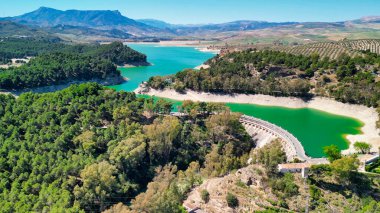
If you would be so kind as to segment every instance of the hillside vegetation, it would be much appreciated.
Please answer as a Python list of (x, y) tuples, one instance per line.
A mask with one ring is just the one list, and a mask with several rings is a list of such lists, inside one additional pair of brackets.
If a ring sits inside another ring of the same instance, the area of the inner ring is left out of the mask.
[(368, 50), (373, 53), (380, 54), (380, 39), (363, 39), (359, 40), (346, 40), (338, 42), (339, 45), (346, 47), (353, 50), (359, 50), (364, 51)]
[(96, 79), (105, 80), (103, 79), (115, 78), (115, 83), (123, 80), (119, 70), (118, 72), (116, 65), (135, 64), (147, 64), (145, 55), (125, 46), (120, 41), (105, 45), (70, 45), (57, 42), (50, 42), (42, 40), (33, 40), (11, 39), (6, 41), (0, 42), (0, 47), (4, 47), (0, 51), (0, 55), (3, 61), (11, 60), (9, 58), (18, 57), (23, 58), (27, 56), (37, 56), (29, 61), (30, 62), (19, 67), (11, 67), (7, 69), (0, 69), (0, 89), (14, 90), (62, 84), (72, 81), (79, 81)]
[(380, 56), (369, 52), (363, 52), (363, 56), (353, 57), (344, 54), (335, 60), (332, 60), (326, 57), (322, 58), (317, 54), (311, 54), (310, 56), (298, 55), (275, 51), (261, 51), (248, 50), (240, 52), (236, 52), (222, 56), (217, 56), (209, 61), (210, 68), (198, 71), (194, 70), (185, 70), (172, 76), (164, 77), (154, 77), (149, 80), (148, 85), (156, 89), (161, 89), (165, 87), (171, 87), (180, 92), (189, 89), (197, 91), (232, 93), (265, 94), (279, 96), (303, 96), (318, 95), (332, 97), (340, 101), (371, 106), (378, 106), (380, 85), (376, 78), (377, 73), (380, 65)]
[(306, 55), (317, 54), (321, 56), (322, 57), (328, 57), (332, 59), (337, 59), (340, 55), (345, 54), (346, 54), (351, 57), (355, 57), (363, 55), (360, 52), (344, 46), (334, 42), (321, 42), (319, 43), (315, 43), (297, 46), (288, 47), (288, 46), (279, 47), (275, 47), (274, 49), (280, 51), (292, 54), (299, 55)]
[(328, 57), (321, 57), (316, 52), (309, 55), (293, 54), (283, 52), (266, 50), (260, 51), (252, 49), (235, 52), (221, 56), (217, 56), (209, 61), (210, 68), (199, 70), (185, 70), (172, 76), (158, 77), (152, 77), (148, 82), (149, 86), (156, 89), (162, 89), (166, 87), (172, 88), (179, 92), (184, 92), (188, 89), (198, 91), (221, 93), (263, 94), (277, 96), (295, 96), (307, 98), (315, 95), (333, 98), (344, 103), (360, 104), (372, 107), (379, 107), (380, 97), (380, 83), (379, 78), (380, 60), (380, 56), (374, 53), (367, 51), (362, 51), (360, 56), (351, 57), (346, 54), (341, 54), (337, 59), (331, 59)]
[(67, 46), (58, 39), (52, 40), (45, 38), (5, 38), (1, 39), (0, 46), (0, 64), (6, 64), (10, 63), (12, 58), (19, 58), (34, 57), (40, 54), (64, 49)]
[[(300, 174), (282, 174), (277, 172), (277, 164), (284, 162), (285, 154), (282, 150), (282, 146), (277, 140), (261, 148), (254, 150), (252, 154), (252, 164), (226, 176), (213, 178), (206, 180), (199, 186), (193, 189), (184, 202), (184, 206), (189, 206), (198, 207), (207, 212), (305, 212), (307, 207), (308, 212), (380, 212), (379, 193), (380, 176), (363, 174), (352, 171), (348, 171), (355, 162), (352, 157), (344, 157), (335, 161), (330, 165), (320, 165), (312, 167), (310, 171), (307, 179), (303, 179)], [(232, 207), (229, 203), (229, 197), (233, 196), (237, 201)], [(203, 199), (202, 194), (208, 193), (207, 199)], [(345, 166), (341, 166), (342, 162)]]
[(60, 52), (60, 53), (81, 54), (87, 56), (111, 60), (114, 64), (121, 65), (132, 63), (146, 63), (146, 55), (140, 53), (124, 45), (120, 42), (114, 42), (106, 45), (94, 44), (68, 44), (59, 39), (52, 40), (45, 38), (36, 39), (34, 38), (5, 38), (0, 41), (0, 62), (7, 63), (10, 59), (15, 58), (35, 57), (41, 54)]
[(195, 178), (201, 168), (203, 174), (222, 175), (244, 166), (249, 152), (255, 145), (240, 123), (238, 114), (232, 114), (221, 104), (192, 103), (188, 101), (182, 108), (194, 112), (193, 116), (179, 118), (169, 115), (172, 105), (164, 100), (158, 100), (137, 98), (134, 93), (116, 92), (93, 83), (72, 86), (59, 92), (42, 94), (25, 93), (18, 97), (0, 95), (0, 212), (100, 212), (119, 202), (127, 203), (137, 195), (148, 188), (147, 194), (138, 196), (132, 207), (138, 212), (180, 212), (182, 208), (177, 199), (183, 199), (173, 191), (162, 188), (161, 194), (151, 197), (148, 191), (154, 190), (154, 183), (148, 185), (157, 172), (156, 180), (168, 183), (171, 173), (166, 173), (168, 168), (176, 174), (184, 174), (182, 188), (176, 193), (185, 193), (197, 182)]
[(56, 36), (54, 36), (47, 32), (42, 30), (43, 29), (36, 29), (20, 24), (8, 21), (1, 21), (0, 19), (0, 38), (6, 38), (10, 37), (17, 38), (23, 37), (24, 39), (25, 37), (32, 38), (47, 38), (45, 37), (54, 38), (59, 38)]
[(120, 77), (120, 71), (118, 71), (115, 65), (108, 60), (94, 58), (77, 54), (61, 53), (53, 53), (49, 54), (43, 54), (33, 59), (28, 63), (20, 67), (7, 69), (0, 72), (0, 88), (9, 90), (18, 89), (32, 88), (52, 85), (56, 85), (78, 80), (106, 79), (112, 77)]
[(362, 51), (368, 51), (373, 53), (380, 54), (380, 39), (364, 39), (362, 40), (347, 40), (336, 42), (322, 42), (303, 45), (288, 47), (290, 46), (275, 47), (272, 49), (276, 50), (281, 51), (292, 54), (301, 55), (306, 55), (317, 54), (321, 57), (328, 57), (331, 59), (335, 59), (339, 58), (343, 53), (351, 57), (356, 57), (363, 56)]

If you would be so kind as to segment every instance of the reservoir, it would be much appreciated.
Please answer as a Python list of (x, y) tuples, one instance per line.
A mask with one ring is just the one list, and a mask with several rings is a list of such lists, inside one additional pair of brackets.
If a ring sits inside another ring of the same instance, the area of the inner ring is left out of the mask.
[[(348, 142), (345, 138), (346, 135), (355, 134), (360, 134), (360, 128), (364, 125), (359, 121), (352, 118), (336, 115), (317, 110), (307, 108), (299, 109), (294, 109), (246, 104), (226, 103), (232, 111), (256, 117), (273, 123), (287, 130), (300, 140), (303, 145), (307, 155), (314, 157), (323, 157), (323, 147), (333, 144), (337, 145), (341, 149), (348, 149)], [(192, 47), (175, 47), (161, 46), (158, 44), (129, 44), (130, 47), (147, 55), (148, 60), (153, 66), (143, 67), (121, 68), (122, 75), (130, 80), (122, 85), (110, 86), (117, 90), (132, 91), (137, 88), (140, 83), (149, 79), (150, 77), (158, 75), (162, 76), (173, 74), (186, 68), (194, 68), (215, 55), (212, 53), (202, 52)], [(181, 102), (172, 100), (177, 105)]]
[(128, 82), (120, 85), (112, 86), (110, 87), (117, 90), (132, 91), (136, 89), (142, 81), (147, 81), (150, 77), (159, 75), (161, 76), (173, 74), (186, 68), (194, 68), (199, 65), (203, 63), (207, 60), (213, 57), (215, 54), (208, 52), (202, 52), (192, 47), (177, 47), (161, 46), (158, 44), (127, 44), (132, 48), (147, 55), (148, 59), (147, 58), (148, 62), (152, 64), (152, 66), (148, 66), (128, 68), (120, 68), (123, 76), (129, 78)]

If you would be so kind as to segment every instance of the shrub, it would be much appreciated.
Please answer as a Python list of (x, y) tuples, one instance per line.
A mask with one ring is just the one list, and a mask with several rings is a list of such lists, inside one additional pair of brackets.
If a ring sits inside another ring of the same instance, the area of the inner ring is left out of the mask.
[(305, 75), (308, 77), (313, 77), (314, 75), (314, 70), (310, 68), (305, 71)]
[(273, 190), (279, 192), (281, 192), (285, 195), (283, 196), (290, 197), (296, 195), (299, 193), (299, 188), (294, 182), (294, 177), (292, 174), (288, 173), (282, 177), (278, 179), (273, 180), (270, 184)]
[(322, 194), (321, 190), (317, 187), (315, 185), (311, 185), (310, 188), (309, 193), (310, 191), (310, 196), (313, 201), (317, 201), (321, 198)]
[(239, 206), (239, 202), (236, 196), (230, 193), (227, 193), (226, 200), (229, 207), (234, 208), (238, 206)]
[(184, 84), (181, 82), (180, 81), (176, 81), (174, 85), (174, 88), (176, 92), (180, 93), (184, 93), (186, 89)]
[(235, 182), (236, 186), (243, 188), (247, 188), (247, 185), (243, 182), (240, 180), (239, 179), (236, 183)]
[(277, 206), (281, 207), (282, 208), (288, 209), (289, 207), (285, 200), (280, 200), (277, 202)]
[(359, 164), (359, 160), (355, 157), (354, 157), (348, 156), (350, 157), (344, 157), (333, 162), (332, 161), (331, 167), (334, 174), (338, 180), (339, 181), (341, 181), (341, 184), (349, 184), (350, 180), (353, 176), (355, 170), (356, 171), (358, 168)]
[(204, 202), (207, 203), (209, 202), (210, 196), (209, 192), (205, 189), (204, 188), (201, 192), (201, 197)]
[(369, 153), (372, 147), (372, 145), (364, 142), (355, 142), (354, 144), (354, 148), (358, 151), (362, 153), (362, 154)]
[(274, 140), (274, 141), (269, 144), (268, 144), (261, 148), (256, 150), (252, 157), (253, 158), (253, 162), (261, 164), (263, 164), (267, 172), (272, 174), (277, 173), (277, 170), (278, 164), (286, 162), (286, 155), (284, 151), (280, 141), (278, 140)]
[(332, 162), (341, 158), (341, 153), (339, 149), (336, 145), (329, 145), (331, 146), (327, 146), (323, 148), (323, 151), (330, 162)]

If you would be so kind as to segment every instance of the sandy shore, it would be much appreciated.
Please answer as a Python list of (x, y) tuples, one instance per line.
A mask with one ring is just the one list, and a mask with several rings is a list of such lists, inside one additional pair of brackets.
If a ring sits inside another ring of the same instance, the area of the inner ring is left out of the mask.
[[(188, 100), (210, 102), (221, 102), (254, 104), (268, 106), (277, 106), (291, 108), (310, 108), (319, 110), (338, 115), (354, 118), (364, 123), (364, 125), (361, 130), (363, 134), (359, 135), (348, 135), (347, 138), (350, 142), (350, 148), (343, 153), (354, 153), (353, 143), (357, 141), (363, 141), (372, 144), (373, 148), (372, 149), (377, 152), (380, 145), (380, 130), (376, 128), (376, 122), (379, 118), (376, 109), (360, 105), (345, 104), (331, 99), (318, 97), (312, 99), (308, 101), (305, 101), (299, 98), (281, 97), (276, 97), (265, 95), (246, 95), (242, 94), (230, 95), (223, 95), (207, 93), (200, 93), (192, 91), (189, 91), (185, 94), (178, 93), (173, 90), (155, 90), (151, 89), (150, 91), (144, 94), (160, 97), (178, 100)], [(141, 90), (137, 89), (137, 93)]]
[(210, 67), (210, 65), (202, 64), (194, 68), (194, 69), (198, 70), (211, 68)]
[(207, 47), (197, 47), (199, 48), (195, 48), (199, 51), (204, 52), (208, 52), (216, 54), (219, 54), (221, 50), (220, 49), (216, 49)]
[(193, 46), (198, 47), (209, 46), (209, 43), (212, 41), (204, 41), (194, 40), (188, 41), (184, 40), (182, 41), (160, 41), (159, 43), (160, 45), (169, 46)]
[(179, 47), (193, 47), (202, 52), (208, 52), (216, 54), (218, 54), (220, 53), (220, 49), (214, 48), (210, 48), (210, 41), (162, 41), (158, 42), (125, 42), (124, 44), (128, 45), (129, 44), (147, 44), (160, 46)]
[(206, 46), (207, 42), (197, 41), (198, 40), (189, 41), (183, 40), (185, 41), (168, 41), (150, 42), (124, 42), (124, 44), (144, 44), (168, 46), (188, 46), (199, 47)]
[(119, 68), (130, 68), (137, 67), (146, 66), (150, 66), (154, 65), (148, 62), (136, 62), (138, 63), (133, 63), (121, 65), (116, 66)]

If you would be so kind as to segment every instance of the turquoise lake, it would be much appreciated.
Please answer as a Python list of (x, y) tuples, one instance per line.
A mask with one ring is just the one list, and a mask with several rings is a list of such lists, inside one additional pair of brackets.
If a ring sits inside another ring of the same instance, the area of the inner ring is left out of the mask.
[[(292, 109), (281, 107), (273, 107), (245, 104), (227, 103), (231, 110), (263, 119), (280, 126), (290, 132), (300, 140), (304, 147), (307, 154), (312, 157), (323, 157), (323, 147), (333, 144), (337, 145), (341, 149), (348, 149), (348, 142), (345, 138), (346, 135), (353, 134), (360, 134), (360, 129), (363, 125), (361, 122), (352, 118), (335, 115), (317, 110), (305, 108), (303, 109)], [(123, 76), (131, 79), (123, 84), (110, 87), (117, 90), (132, 91), (137, 88), (140, 83), (147, 80), (152, 76), (173, 74), (186, 68), (193, 68), (201, 64), (205, 61), (214, 56), (214, 54), (210, 53), (201, 52), (191, 47), (167, 47), (150, 44), (131, 44), (129, 46), (147, 55), (149, 62), (154, 65), (146, 67), (122, 68), (121, 70)], [(170, 100), (176, 105), (180, 104), (180, 101)]]
[(123, 76), (128, 78), (130, 80), (124, 84), (112, 86), (110, 87), (118, 90), (131, 91), (135, 90), (142, 81), (147, 81), (150, 77), (159, 75), (162, 76), (167, 75), (174, 74), (186, 68), (194, 68), (200, 65), (207, 60), (213, 57), (215, 54), (207, 52), (203, 52), (199, 51), (192, 47), (175, 47), (161, 46), (158, 44), (127, 44), (132, 48), (147, 55), (148, 59), (148, 62), (152, 64), (152, 66), (141, 67), (125, 68), (120, 68)]

